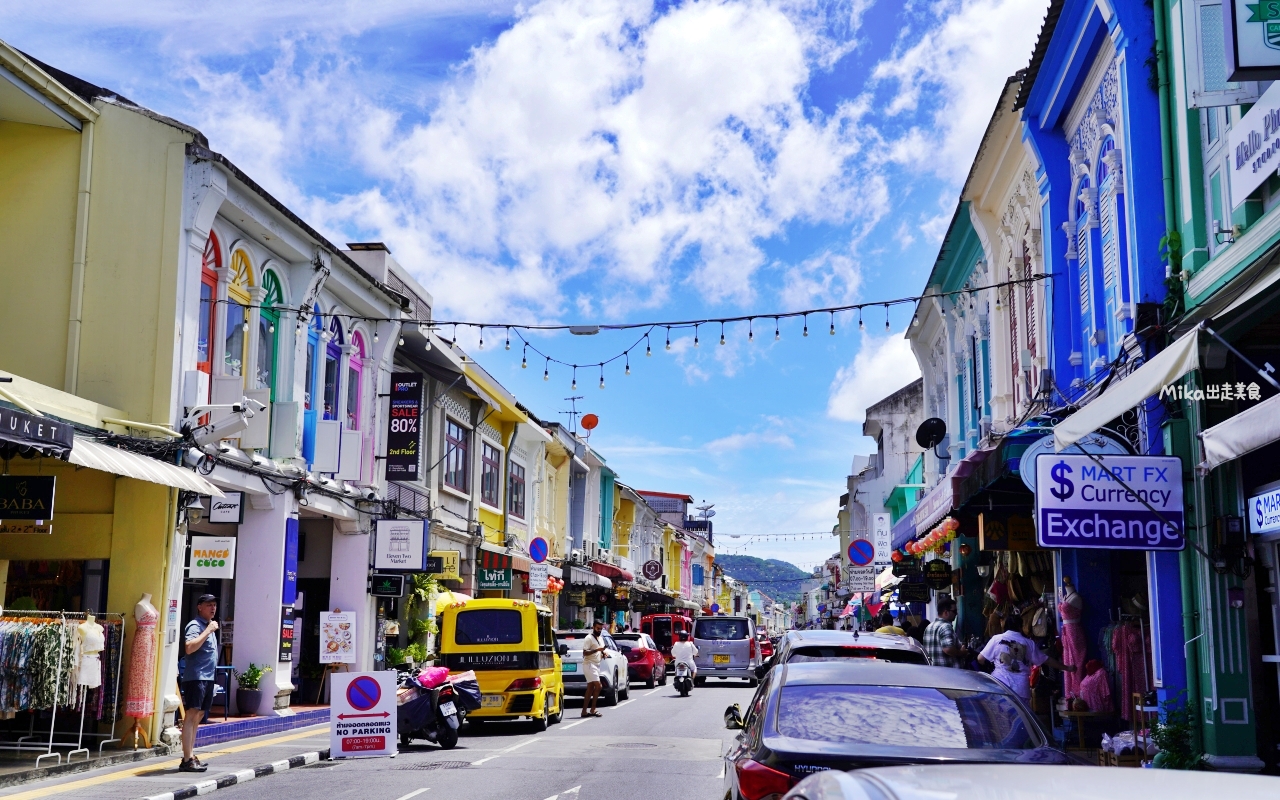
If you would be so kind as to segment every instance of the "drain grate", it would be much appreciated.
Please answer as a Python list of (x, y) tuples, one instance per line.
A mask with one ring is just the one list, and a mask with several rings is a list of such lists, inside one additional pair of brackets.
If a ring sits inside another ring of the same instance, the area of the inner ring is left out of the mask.
[(462, 761), (441, 761), (439, 762), (428, 762), (397, 767), (398, 770), (427, 770), (460, 769), (469, 768), (472, 762)]
[(606, 745), (605, 747), (621, 749), (644, 749), (657, 747), (656, 744), (649, 743), (627, 742), (621, 743), (614, 743)]

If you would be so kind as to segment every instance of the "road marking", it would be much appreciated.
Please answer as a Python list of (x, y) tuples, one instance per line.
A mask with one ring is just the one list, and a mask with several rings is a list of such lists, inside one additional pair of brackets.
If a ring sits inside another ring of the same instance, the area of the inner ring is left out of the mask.
[(412, 798), (429, 791), (429, 788), (422, 788), (404, 795), (396, 800), (409, 800)]
[(718, 777), (722, 779), (725, 777), (727, 769), (727, 764), (722, 757), (721, 762), (722, 769)]
[[(564, 791), (545, 799), (548, 800), (558, 800), (558, 798), (565, 797), (572, 795), (577, 796), (581, 787), (580, 785)], [(403, 798), (399, 799), (403, 800)]]
[(559, 728), (561, 730), (566, 730), (575, 727), (584, 723), (589, 720), (585, 719), (580, 720), (566, 725), (564, 725)]
[(532, 738), (525, 741), (498, 751), (495, 754), (479, 760), (471, 762), (472, 766), (482, 764), (486, 762), (497, 758), (504, 754), (508, 753), (526, 745), (532, 744), (539, 740)]
[(616, 705), (615, 708), (620, 708), (634, 701), (632, 700), (634, 699), (628, 699)]
[(663, 690), (666, 687), (658, 687), (650, 691), (646, 692), (644, 696), (648, 696)]
[[(180, 764), (179, 758), (161, 761), (146, 760), (140, 766), (57, 785), (38, 788), (15, 794), (4, 796), (4, 800), (33, 800), (137, 776), (140, 773), (173, 768)], [(293, 740), (317, 736), (319, 726), (313, 726), (304, 732), (258, 742), (198, 753), (202, 759), (276, 745)]]

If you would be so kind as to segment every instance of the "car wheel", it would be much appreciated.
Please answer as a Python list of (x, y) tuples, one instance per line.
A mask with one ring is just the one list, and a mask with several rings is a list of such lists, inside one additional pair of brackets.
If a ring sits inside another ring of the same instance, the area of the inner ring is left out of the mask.
[(534, 718), (533, 723), (533, 728), (535, 732), (545, 732), (549, 726), (549, 711), (551, 703), (551, 697), (549, 694), (544, 696), (544, 706), (540, 715)]
[(664, 665), (658, 683), (661, 687), (667, 685), (667, 673)]
[(650, 689), (654, 688), (657, 681), (653, 672), (651, 675), (645, 682), (645, 687)]
[(550, 715), (549, 720), (550, 724), (559, 724), (563, 718), (563, 706), (564, 698), (563, 694), (560, 694), (557, 699), (556, 712)]
[(759, 683), (758, 679), (750, 678), (748, 681), (748, 686), (751, 688), (756, 688)]
[(630, 678), (628, 674), (624, 685), (619, 694), (620, 698), (623, 700), (629, 699), (630, 683)]
[(604, 699), (606, 706), (616, 706), (619, 701), (619, 697), (616, 673), (614, 679), (610, 684)]
[(402, 748), (406, 748), (410, 745), (411, 741), (411, 736), (407, 733), (401, 733), (400, 736), (400, 745)]

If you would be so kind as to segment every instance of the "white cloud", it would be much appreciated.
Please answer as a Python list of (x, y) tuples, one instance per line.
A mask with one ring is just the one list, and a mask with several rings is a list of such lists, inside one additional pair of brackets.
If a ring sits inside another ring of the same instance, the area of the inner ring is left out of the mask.
[(852, 363), (839, 369), (830, 387), (827, 408), (828, 417), (842, 421), (859, 422), (864, 421), (866, 408), (920, 377), (920, 370), (908, 342), (900, 333), (884, 337), (863, 336), (862, 344)]
[(746, 433), (736, 433), (710, 441), (705, 445), (705, 449), (714, 454), (722, 454), (735, 452), (750, 448), (769, 446), (791, 449), (795, 448), (795, 441), (789, 436), (777, 431), (758, 431)]

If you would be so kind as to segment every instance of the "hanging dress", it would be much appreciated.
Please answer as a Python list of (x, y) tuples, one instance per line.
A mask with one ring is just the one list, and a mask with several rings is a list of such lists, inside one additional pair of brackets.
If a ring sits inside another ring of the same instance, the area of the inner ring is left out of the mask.
[(1064, 691), (1068, 698), (1080, 698), (1080, 687), (1084, 672), (1084, 666), (1087, 655), (1086, 637), (1082, 621), (1082, 610), (1065, 601), (1060, 601), (1058, 607), (1062, 622), (1061, 638), (1062, 642), (1062, 662), (1066, 665), (1075, 665), (1076, 672), (1064, 672)]
[(126, 695), (125, 712), (127, 716), (140, 719), (152, 715), (154, 708), (154, 698), (153, 694), (156, 674), (156, 659), (157, 653), (156, 630), (160, 612), (152, 609), (138, 619), (129, 660), (129, 675)]

